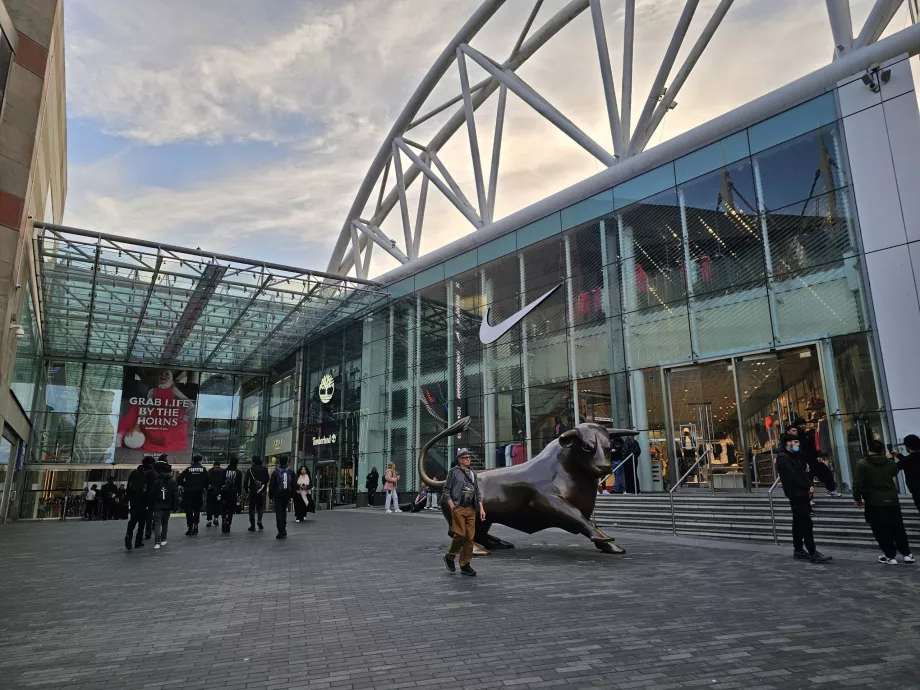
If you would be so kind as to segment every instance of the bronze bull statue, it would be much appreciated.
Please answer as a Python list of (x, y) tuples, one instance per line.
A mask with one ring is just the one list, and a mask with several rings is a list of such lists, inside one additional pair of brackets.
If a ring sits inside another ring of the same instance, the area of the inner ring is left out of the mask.
[[(585, 535), (602, 552), (616, 554), (625, 553), (624, 549), (614, 544), (614, 540), (590, 522), (596, 501), (598, 480), (611, 472), (611, 437), (635, 435), (633, 430), (610, 430), (595, 423), (583, 423), (563, 433), (538, 455), (524, 464), (476, 472), (487, 519), (483, 521), (476, 517), (475, 544), (483, 549), (514, 548), (510, 544), (488, 534), (492, 524), (501, 524), (529, 534), (555, 527), (571, 533)], [(418, 459), (418, 470), (421, 480), (432, 489), (442, 490), (446, 482), (431, 479), (424, 470), (425, 455), (433, 445), (442, 439), (465, 431), (470, 423), (470, 417), (465, 417), (435, 436), (423, 447)], [(449, 525), (451, 521), (450, 508), (442, 495), (441, 510)]]

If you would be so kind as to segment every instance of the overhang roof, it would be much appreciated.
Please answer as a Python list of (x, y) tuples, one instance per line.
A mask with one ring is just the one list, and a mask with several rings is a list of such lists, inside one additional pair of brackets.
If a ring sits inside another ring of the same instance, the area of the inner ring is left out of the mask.
[(96, 362), (179, 367), (206, 370), (263, 373), (288, 352), (339, 319), (357, 315), (387, 294), (386, 289), (371, 281), (206, 252), (45, 223), (36, 223), (35, 247), (45, 357)]

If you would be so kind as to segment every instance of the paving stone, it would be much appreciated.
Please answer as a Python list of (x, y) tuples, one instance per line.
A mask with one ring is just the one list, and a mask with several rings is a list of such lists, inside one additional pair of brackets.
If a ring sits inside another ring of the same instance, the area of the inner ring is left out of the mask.
[(531, 536), (496, 527), (495, 533), (518, 546), (475, 561), (477, 579), (448, 573), (439, 559), (448, 542), (442, 518), (432, 514), (388, 516), (372, 510), (336, 510), (289, 527), (290, 539), (278, 542), (270, 532), (249, 534), (240, 518), (229, 537), (205, 528), (196, 539), (178, 535), (163, 549), (123, 550), (124, 522), (21, 523), (0, 527), (0, 577), (7, 587), (0, 603), (0, 688), (195, 690), (421, 688), (737, 688), (918, 688), (915, 651), (920, 643), (920, 568), (880, 568), (871, 557), (851, 553), (824, 567), (792, 561), (786, 549), (720, 545), (632, 533), (617, 535), (628, 554), (619, 557), (599, 553), (585, 539), (552, 530)]

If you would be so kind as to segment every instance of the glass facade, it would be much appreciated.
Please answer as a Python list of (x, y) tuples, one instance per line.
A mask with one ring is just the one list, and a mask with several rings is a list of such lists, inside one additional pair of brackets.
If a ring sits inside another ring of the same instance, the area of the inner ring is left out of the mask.
[[(442, 477), (456, 446), (471, 447), (483, 467), (520, 463), (538, 453), (563, 430), (583, 421), (640, 429), (646, 480), (663, 489), (677, 467), (669, 439), (677, 435), (670, 370), (725, 357), (720, 376), (728, 381), (725, 406), (707, 404), (709, 437), (734, 435), (745, 486), (756, 482), (751, 457), (765, 446), (755, 443), (754, 420), (759, 413), (789, 424), (801, 414), (818, 429), (815, 409), (778, 409), (792, 400), (840, 399), (830, 423), (836, 452), (846, 461), (851, 415), (864, 419), (866, 408), (879, 409), (880, 394), (859, 401), (850, 361), (872, 349), (844, 142), (832, 92), (389, 286), (391, 299), (363, 321), (360, 393), (336, 407), (337, 414), (361, 416), (358, 476), (396, 461), (403, 491), (418, 488), (414, 462), (421, 447), (450, 421), (469, 415), (473, 420), (469, 431), (430, 453), (428, 472)], [(754, 375), (736, 364), (745, 353), (779, 352), (805, 344), (813, 366), (786, 375), (774, 402), (762, 404), (734, 386), (735, 369)], [(338, 364), (326, 364), (328, 352), (341, 361), (341, 341), (311, 343), (309, 391), (318, 388), (320, 372), (342, 377)], [(549, 296), (517, 326), (491, 344), (480, 343), (479, 328), (485, 315), (495, 325), (549, 292)], [(745, 421), (738, 413), (739, 404), (750, 413)], [(314, 400), (306, 418), (316, 420)], [(735, 478), (719, 479), (728, 488)]]

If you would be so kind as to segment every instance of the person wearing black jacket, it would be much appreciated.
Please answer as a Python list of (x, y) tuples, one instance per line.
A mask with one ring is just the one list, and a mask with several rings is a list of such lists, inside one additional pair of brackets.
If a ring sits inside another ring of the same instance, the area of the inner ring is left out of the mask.
[(790, 429), (790, 434), (794, 429), (800, 441), (800, 451), (811, 472), (825, 487), (828, 496), (838, 497), (842, 495), (837, 490), (837, 486), (833, 472), (827, 465), (815, 447), (814, 432), (809, 433), (807, 429), (805, 419), (797, 418)]
[(283, 539), (287, 537), (286, 526), (286, 513), (288, 505), (293, 494), (296, 480), (294, 473), (288, 466), (287, 458), (281, 458), (279, 467), (273, 472), (269, 485), (269, 493), (274, 505), (278, 533), (275, 539)]
[(259, 531), (263, 529), (262, 519), (264, 512), (266, 491), (269, 480), (268, 469), (263, 465), (260, 456), (251, 456), (252, 465), (246, 475), (245, 486), (248, 496), (250, 526), (247, 531), (255, 532), (257, 522)]
[(192, 464), (181, 473), (178, 479), (178, 485), (184, 488), (183, 500), (186, 513), (187, 529), (186, 536), (198, 535), (199, 528), (202, 499), (210, 484), (208, 472), (202, 465), (202, 457), (198, 455), (192, 457)]
[(800, 454), (800, 440), (794, 435), (783, 433), (780, 438), (781, 448), (775, 458), (777, 472), (781, 480), (784, 492), (790, 503), (793, 521), (792, 529), (794, 548), (794, 558), (800, 560), (809, 560), (814, 563), (826, 563), (833, 559), (818, 552), (814, 540), (810, 504), (813, 486), (809, 478), (806, 461)]
[(125, 538), (125, 548), (130, 551), (132, 547), (132, 537), (136, 527), (138, 532), (134, 538), (134, 548), (143, 547), (142, 537), (147, 518), (148, 509), (147, 496), (154, 460), (152, 456), (145, 456), (140, 464), (129, 476), (127, 483), (126, 495), (129, 505), (130, 517)]
[(159, 549), (167, 544), (168, 524), (170, 513), (177, 507), (178, 487), (172, 476), (172, 470), (170, 464), (159, 460), (155, 465), (156, 477), (152, 483), (148, 492), (148, 504), (152, 506), (154, 518), (155, 542), (154, 549)]
[[(145, 533), (145, 540), (153, 539), (154, 519), (153, 509), (148, 498), (147, 503), (146, 518), (144, 527)], [(155, 469), (156, 460), (151, 455), (151, 461), (147, 466), (145, 470), (148, 490), (151, 485), (157, 478), (157, 473)], [(160, 455), (159, 460), (165, 462), (166, 455)]]
[(229, 533), (231, 527), (233, 516), (236, 512), (237, 500), (242, 492), (242, 473), (237, 469), (238, 463), (238, 459), (234, 458), (229, 461), (227, 470), (225, 471), (222, 484), (219, 488), (222, 513), (221, 520), (221, 525), (222, 533)]
[(221, 461), (215, 458), (212, 463), (212, 468), (208, 469), (209, 487), (206, 500), (206, 527), (212, 527), (212, 517), (214, 526), (218, 526), (220, 512), (219, 494), (224, 482), (225, 471), (221, 466)]
[(908, 490), (911, 494), (916, 508), (920, 513), (920, 437), (911, 434), (904, 437), (904, 445), (908, 451), (908, 455), (904, 456), (896, 452), (892, 452), (895, 458), (899, 469), (904, 472), (905, 480)]
[(373, 467), (368, 475), (366, 475), (366, 482), (365, 486), (368, 494), (368, 505), (373, 508), (374, 502), (374, 496), (377, 491), (379, 484), (379, 474), (377, 468)]
[(896, 554), (900, 552), (905, 563), (914, 563), (900, 509), (898, 489), (894, 481), (900, 470), (894, 460), (886, 456), (884, 443), (873, 438), (868, 444), (870, 455), (859, 460), (854, 469), (853, 480), (853, 497), (857, 508), (862, 508), (865, 502), (865, 518), (873, 534), (884, 554), (877, 559), (880, 563), (888, 565), (897, 565)]

